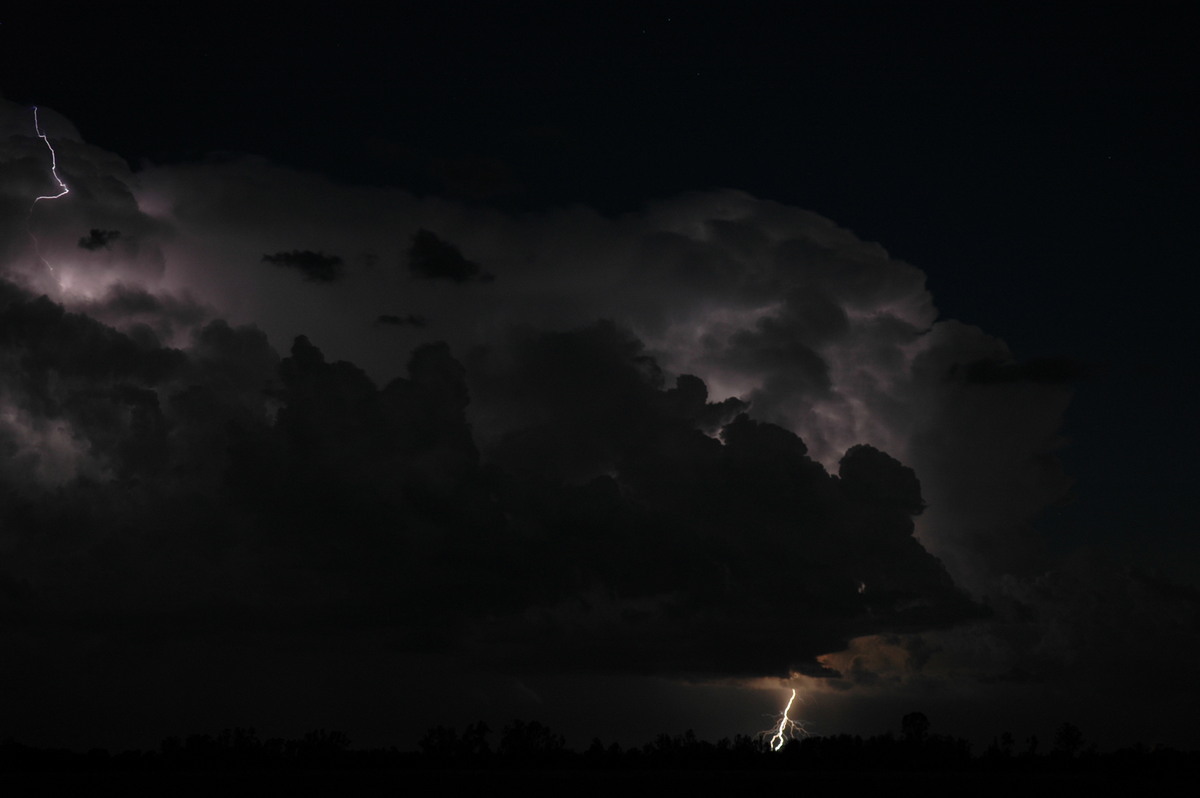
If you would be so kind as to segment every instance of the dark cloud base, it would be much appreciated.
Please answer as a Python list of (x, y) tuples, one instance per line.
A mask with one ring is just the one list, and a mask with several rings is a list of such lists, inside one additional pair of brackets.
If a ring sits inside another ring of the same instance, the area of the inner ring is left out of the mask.
[[(632, 335), (607, 322), (563, 334), (519, 330), (506, 345), (471, 353), (472, 376), (443, 343), (416, 349), (404, 377), (379, 388), (350, 362), (330, 362), (303, 336), (280, 361), (260, 331), (215, 320), (199, 326), (186, 349), (163, 347), (148, 327), (125, 333), (5, 283), (0, 298), (0, 349), (4, 370), (3, 566), (0, 570), (0, 611), (12, 650), (30, 652), (38, 638), (68, 641), (82, 634), (110, 652), (173, 640), (209, 641), (215, 648), (256, 637), (298, 647), (355, 629), (383, 632), (397, 651), (457, 653), (492, 668), (703, 674), (821, 673), (815, 658), (862, 634), (935, 628), (980, 615), (913, 536), (912, 517), (924, 506), (913, 471), (867, 445), (846, 452), (838, 475), (827, 474), (793, 433), (749, 418), (738, 400), (710, 404), (703, 381), (686, 375), (668, 389), (662, 372)], [(499, 422), (481, 439), (465, 420), (472, 400)]]

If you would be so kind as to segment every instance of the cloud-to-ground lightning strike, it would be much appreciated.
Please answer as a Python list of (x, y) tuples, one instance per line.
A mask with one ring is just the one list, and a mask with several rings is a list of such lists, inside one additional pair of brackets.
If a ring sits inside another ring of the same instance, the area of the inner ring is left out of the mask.
[(58, 194), (50, 195), (37, 196), (32, 203), (26, 221), (27, 230), (34, 245), (36, 256), (57, 280), (57, 276), (53, 268), (41, 254), (40, 243), (32, 230), (32, 214), (39, 201), (58, 199), (70, 193), (70, 189), (57, 172), (57, 160), (56, 153), (49, 139), (48, 135), (41, 130), (40, 125), (37, 106), (32, 107), (35, 131), (38, 137), (44, 141), (51, 156), (51, 174), (61, 190)]
[(764, 738), (769, 734), (768, 744), (772, 751), (780, 751), (789, 740), (799, 736), (804, 736), (806, 732), (801, 722), (791, 719), (790, 712), (798, 692), (793, 688), (789, 699), (784, 710), (780, 716), (778, 726), (761, 733)]

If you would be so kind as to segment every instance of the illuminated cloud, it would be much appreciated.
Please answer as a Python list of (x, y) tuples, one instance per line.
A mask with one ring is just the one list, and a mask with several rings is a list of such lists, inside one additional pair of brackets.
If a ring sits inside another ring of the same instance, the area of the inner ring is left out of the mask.
[[(1004, 542), (1068, 489), (1053, 457), (1070, 386), (1048, 377), (1053, 369), (1017, 364), (1002, 342), (956, 322), (939, 322), (921, 272), (822, 217), (731, 191), (688, 195), (651, 204), (643, 213), (608, 219), (580, 208), (514, 217), (389, 190), (347, 188), (250, 158), (201, 164), (157, 167), (126, 178), (134, 188), (141, 226), (161, 232), (147, 241), (172, 260), (159, 288), (188, 293), (237, 324), (258, 324), (279, 347), (302, 333), (338, 358), (359, 364), (378, 383), (395, 377), (406, 352), (383, 347), (363, 318), (379, 318), (380, 296), (403, 297), (416, 318), (435, 318), (432, 332), (463, 354), (481, 342), (503, 337), (514, 322), (560, 331), (597, 318), (609, 318), (635, 333), (668, 374), (696, 374), (718, 400), (734, 396), (750, 403), (754, 417), (782, 425), (802, 437), (815, 459), (831, 470), (848, 447), (865, 442), (914, 467), (931, 507), (918, 526), (922, 540), (974, 589), (983, 592), (1010, 564), (977, 553)], [(345, 251), (340, 279), (321, 295), (251, 264), (285, 240), (317, 245), (291, 252), (317, 254), (320, 246)], [(458, 248), (486, 254), (505, 279), (484, 286), (480, 267)], [(63, 281), (91, 286), (104, 271), (66, 269)], [(419, 280), (372, 265), (392, 259), (410, 263)], [(495, 433), (480, 415), (475, 432), (485, 440)], [(438, 286), (459, 281), (462, 292), (448, 293)], [(106, 283), (88, 289), (93, 302)], [(1043, 378), (1008, 379), (1019, 372)]]
[[(129, 281), (154, 285), (166, 266), (159, 245), (163, 230), (140, 209), (132, 191), (136, 178), (121, 158), (83, 142), (71, 124), (49, 108), (39, 108), (41, 127), (53, 143), (58, 165), (57, 170), (72, 192), (56, 200), (41, 202), (31, 210), (30, 199), (46, 192), (52, 179), (46, 146), (35, 134), (31, 110), (0, 99), (0, 128), (6, 135), (0, 146), (0, 182), (5, 186), (0, 197), (5, 222), (0, 222), (0, 244), (6, 278), (67, 301), (96, 297), (114, 282)], [(100, 233), (103, 242), (93, 237), (93, 230)]]
[[(855, 687), (887, 680), (923, 656), (912, 633), (948, 641), (986, 614), (974, 599), (1025, 591), (1041, 565), (1031, 521), (1070, 490), (1055, 455), (1077, 365), (1066, 361), (1019, 362), (1001, 341), (959, 321), (939, 320), (921, 271), (818, 215), (729, 190), (682, 195), (612, 219), (579, 207), (516, 216), (390, 189), (348, 187), (249, 157), (130, 170), (118, 159), (85, 144), (47, 112), (72, 195), (32, 219), (58, 282), (40, 270), (22, 222), (45, 160), (15, 106), (2, 105), (4, 182), (3, 293), (0, 304), (0, 436), (4, 489), (26, 502), (3, 509), (6, 534), (22, 541), (0, 572), (28, 616), (66, 640), (81, 618), (112, 640), (133, 625), (154, 639), (228, 641), (229, 627), (302, 641), (353, 629), (390, 651), (468, 653), (482, 668), (749, 677), (798, 671)], [(836, 656), (879, 638), (908, 656)], [(494, 283), (466, 251), (503, 277)]]
[[(228, 584), (227, 596), (270, 627), (312, 600), (308, 588), (289, 584), (293, 570), (319, 579), (322, 611), (296, 631), (315, 632), (327, 622), (379, 625), (468, 651), (498, 667), (710, 674), (819, 671), (814, 658), (862, 633), (943, 626), (979, 613), (911, 534), (920, 490), (910, 470), (875, 449), (860, 446), (845, 454), (840, 477), (830, 476), (792, 432), (747, 418), (738, 400), (710, 403), (702, 381), (682, 376), (667, 390), (662, 371), (633, 335), (607, 322), (563, 334), (528, 331), (473, 355), (483, 413), (502, 417), (482, 457), (467, 419), (468, 371), (443, 343), (420, 346), (410, 358), (406, 375), (379, 388), (352, 363), (330, 361), (304, 336), (293, 342), (290, 356), (278, 362), (261, 332), (216, 321), (199, 326), (185, 349), (166, 348), (142, 326), (125, 333), (11, 286), (0, 314), (0, 350), (11, 364), (2, 383), (8, 448), (24, 472), (25, 508), (5, 519), (8, 532), (23, 538), (37, 528), (90, 530), (54, 544), (73, 564), (59, 574), (41, 545), (26, 546), (4, 566), (11, 577), (30, 584), (30, 605), (64, 620), (86, 614), (102, 626), (132, 614), (150, 633), (175, 636), (148, 605), (123, 605), (128, 590), (161, 593), (153, 604), (206, 618), (214, 610), (190, 578), (168, 586), (136, 575), (162, 569), (208, 532), (213, 559), (188, 566), (195, 578)], [(106, 305), (167, 314), (169, 307), (125, 291)], [(120, 574), (126, 588), (114, 596), (96, 595), (110, 576)], [(178, 517), (198, 500), (207, 507), (198, 517)], [(858, 591), (859, 579), (874, 585), (869, 597)], [(254, 551), (250, 573), (237, 563)], [(102, 539), (114, 554), (96, 557)]]
[[(861, 442), (887, 452), (914, 468), (930, 507), (917, 532), (960, 580), (981, 593), (1017, 561), (981, 553), (1021, 535), (1033, 517), (1066, 494), (1068, 483), (1056, 466), (1057, 430), (1071, 393), (1061, 364), (1018, 364), (1001, 341), (959, 322), (939, 321), (921, 272), (822, 217), (731, 191), (687, 195), (650, 204), (644, 212), (610, 219), (576, 208), (513, 217), (393, 190), (349, 188), (250, 158), (151, 168), (134, 176), (112, 158), (66, 139), (64, 168), (86, 196), (90, 183), (79, 154), (109, 167), (108, 184), (126, 186), (122, 224), (75, 224), (69, 242), (77, 262), (60, 261), (65, 300), (94, 308), (116, 283), (187, 299), (239, 324), (256, 323), (278, 348), (302, 333), (339, 359), (356, 363), (380, 384), (396, 376), (407, 352), (382, 345), (365, 318), (380, 319), (380, 297), (400, 297), (417, 312), (394, 319), (436, 318), (432, 331), (458, 353), (505, 336), (513, 323), (562, 331), (601, 317), (632, 331), (667, 374), (696, 374), (717, 400), (735, 396), (749, 403), (754, 417), (781, 425), (802, 437), (815, 460), (833, 470), (844, 451)], [(316, 258), (323, 247), (348, 253), (336, 266), (341, 277), (317, 294), (279, 272), (251, 268), (265, 250), (307, 274), (331, 275), (332, 257)], [(122, 236), (91, 253), (74, 245), (90, 229), (121, 229)], [(481, 268), (461, 252), (481, 252), (505, 279), (483, 286)], [(481, 407), (471, 409), (481, 441), (497, 434)], [(374, 264), (408, 261), (417, 280)], [(72, 219), (85, 209), (76, 199), (54, 213)], [(148, 263), (143, 252), (154, 252), (155, 269), (130, 271), (128, 263)], [(16, 229), (4, 241), (19, 250), (28, 246)], [(59, 239), (47, 230), (48, 255), (56, 258)], [(117, 316), (108, 312), (104, 321), (125, 330)], [(29, 139), (23, 169), (37, 151)], [(301, 249), (279, 250), (282, 241), (297, 242)], [(9, 275), (30, 274), (29, 260)], [(24, 112), (10, 109), (9, 126)]]

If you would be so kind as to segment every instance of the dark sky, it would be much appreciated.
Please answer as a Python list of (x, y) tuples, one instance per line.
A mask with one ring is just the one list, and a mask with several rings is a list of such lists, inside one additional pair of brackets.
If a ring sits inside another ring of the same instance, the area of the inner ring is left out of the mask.
[[(1049, 734), (1066, 719), (1107, 747), (1141, 739), (1193, 746), (1200, 573), (1194, 456), (1197, 449), (1193, 242), (1198, 180), (1197, 65), (1183, 4), (864, 3), (775, 5), (402, 3), (389, 17), (322, 3), (292, 12), (93, 8), (71, 15), (24, 9), (0, 18), (3, 301), (0, 309), (1, 618), (12, 655), (2, 667), (13, 710), (0, 733), (37, 742), (125, 744), (218, 725), (343, 728), (357, 739), (408, 744), (429, 724), (538, 715), (582, 744), (594, 734), (633, 741), (690, 726), (707, 736), (754, 732), (793, 684), (815, 731), (876, 733), (918, 708), (949, 734)], [(51, 188), (47, 149), (31, 128), (36, 104), (72, 194), (30, 205)]]

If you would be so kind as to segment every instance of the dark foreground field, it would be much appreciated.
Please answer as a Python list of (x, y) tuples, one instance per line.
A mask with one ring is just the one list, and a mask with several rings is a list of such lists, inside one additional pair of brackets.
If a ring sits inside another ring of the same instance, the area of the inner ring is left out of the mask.
[(877, 795), (889, 798), (969, 795), (974, 798), (1085, 795), (1115, 789), (1121, 794), (1179, 794), (1193, 781), (1181, 774), (1114, 778), (1111, 774), (1065, 773), (979, 773), (727, 772), (663, 771), (636, 772), (540, 771), (452, 771), (190, 772), (10, 773), (6, 782), (22, 796), (86, 795), (100, 791), (128, 796), (352, 795), (392, 797), (435, 790), (440, 794), (492, 795), (509, 791), (528, 796), (617, 796), (661, 794), (665, 791), (686, 796), (793, 795), (814, 798)]

